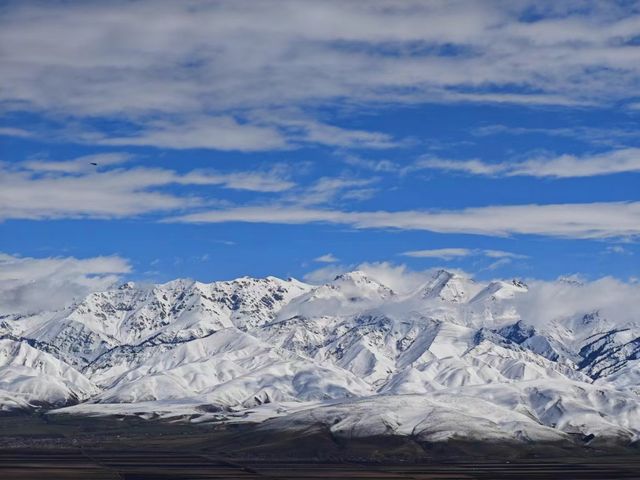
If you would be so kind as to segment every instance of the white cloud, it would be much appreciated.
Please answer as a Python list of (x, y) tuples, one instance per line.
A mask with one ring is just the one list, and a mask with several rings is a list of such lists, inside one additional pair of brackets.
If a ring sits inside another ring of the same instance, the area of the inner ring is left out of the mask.
[(640, 172), (640, 148), (627, 148), (596, 154), (580, 156), (565, 154), (566, 155), (537, 157), (521, 161), (490, 163), (476, 159), (466, 160), (455, 160), (436, 158), (424, 158), (408, 168), (411, 170), (424, 169), (430, 169), (461, 172), (470, 174), (500, 177), (505, 176), (527, 176), (560, 178), (585, 177), (621, 173)]
[[(629, 97), (640, 86), (640, 48), (632, 42), (637, 35), (639, 15), (632, 7), (610, 2), (591, 2), (578, 8), (550, 1), (496, 2), (345, 1), (333, 2), (263, 1), (258, 4), (232, 1), (200, 2), (161, 2), (146, 0), (135, 2), (13, 2), (4, 8), (0, 26), (3, 72), (0, 88), (0, 100), (7, 109), (41, 112), (52, 118), (120, 118), (132, 123), (137, 131), (128, 136), (98, 132), (94, 140), (115, 145), (153, 145), (174, 148), (205, 148), (250, 150), (275, 149), (306, 141), (346, 147), (385, 148), (396, 143), (388, 134), (339, 127), (319, 120), (315, 107), (328, 105), (344, 107), (425, 102), (488, 102), (570, 106), (637, 100)], [(310, 115), (302, 122), (298, 114), (269, 120), (261, 111), (306, 110)]]
[(380, 283), (389, 287), (397, 293), (403, 294), (415, 290), (431, 279), (434, 270), (414, 271), (402, 264), (399, 265), (388, 262), (366, 262), (358, 265), (357, 269), (362, 271)]
[(387, 262), (367, 262), (357, 265), (330, 265), (311, 271), (304, 276), (304, 281), (314, 284), (322, 284), (332, 281), (337, 275), (354, 270), (362, 271), (368, 276), (398, 293), (402, 294), (407, 293), (419, 287), (428, 281), (432, 277), (433, 270), (417, 271), (411, 270), (403, 264), (398, 265)]
[(496, 270), (511, 263), (513, 259), (509, 258), (505, 257), (506, 258), (500, 258), (495, 261), (488, 266), (487, 265), (486, 270), (491, 271)]
[(400, 255), (417, 258), (427, 258), (450, 259), (469, 256), (473, 254), (473, 250), (462, 248), (443, 248), (439, 249), (432, 249), (408, 251)]
[(363, 158), (353, 155), (345, 155), (343, 159), (346, 163), (355, 167), (363, 168), (369, 170), (376, 172), (393, 173), (399, 172), (402, 167), (395, 162), (386, 159), (378, 160)]
[(294, 182), (290, 181), (280, 174), (277, 168), (271, 171), (265, 172), (243, 172), (221, 173), (206, 170), (200, 171), (196, 170), (180, 176), (178, 174), (173, 182), (188, 185), (219, 185), (229, 189), (244, 190), (256, 192), (282, 192), (290, 189), (295, 186)]
[(27, 169), (32, 171), (51, 172), (70, 173), (93, 172), (100, 168), (125, 163), (133, 157), (127, 153), (115, 152), (117, 153), (109, 153), (88, 155), (76, 158), (72, 160), (59, 161), (43, 160), (32, 160), (24, 162), (23, 166)]
[[(0, 164), (0, 220), (16, 218), (28, 219), (69, 218), (105, 218), (128, 217), (151, 212), (172, 211), (205, 204), (204, 200), (193, 196), (186, 196), (164, 192), (159, 189), (172, 185), (187, 185), (218, 186), (223, 188), (264, 192), (281, 192), (294, 186), (278, 168), (265, 172), (240, 172), (222, 173), (209, 170), (196, 170), (181, 174), (167, 169), (136, 167), (108, 169), (108, 165), (115, 165), (130, 158), (125, 154), (104, 154), (83, 157), (68, 161), (32, 161), (14, 165)], [(91, 162), (99, 164), (94, 167)]]
[(23, 138), (27, 138), (33, 136), (32, 132), (30, 132), (24, 129), (12, 127), (0, 127), (0, 136), (7, 136)]
[(633, 253), (624, 247), (620, 245), (610, 245), (612, 246), (608, 246), (605, 250), (606, 253), (615, 254), (628, 255), (632, 255)]
[[(523, 320), (533, 326), (544, 326), (555, 320), (598, 312), (603, 320), (609, 324), (610, 328), (623, 327), (626, 322), (637, 322), (637, 313), (640, 309), (640, 284), (633, 278), (626, 282), (610, 277), (605, 277), (591, 281), (572, 276), (552, 280), (526, 279), (528, 294), (518, 295), (511, 300), (521, 314)], [(402, 294), (414, 291), (433, 278), (434, 269), (419, 271), (412, 270), (403, 265), (396, 265), (386, 262), (375, 262), (356, 265), (332, 265), (310, 272), (304, 279), (312, 283), (323, 283), (331, 280), (337, 275), (348, 271), (359, 270), (364, 272), (372, 278)], [(458, 270), (449, 271), (471, 278), (471, 274)]]
[(194, 223), (220, 223), (233, 222), (256, 223), (292, 224), (303, 224), (319, 222), (349, 224), (356, 218), (351, 215), (358, 215), (347, 212), (299, 207), (288, 207), (280, 205), (274, 205), (269, 207), (236, 207), (228, 209), (221, 209), (189, 214), (177, 217), (167, 218), (165, 222)]
[(489, 258), (504, 259), (521, 259), (528, 258), (526, 255), (518, 254), (511, 252), (504, 251), (498, 250), (487, 249), (481, 251), (482, 255), (483, 255)]
[[(525, 322), (535, 326), (543, 326), (554, 320), (575, 316), (580, 316), (598, 311), (601, 317), (610, 324), (611, 328), (622, 327), (626, 322), (637, 322), (637, 313), (640, 309), (640, 284), (632, 281), (626, 282), (610, 277), (605, 277), (593, 280), (587, 280), (575, 277), (564, 277), (554, 280), (525, 279), (529, 290), (527, 294), (516, 296), (512, 301)], [(362, 270), (380, 282), (402, 293), (406, 293), (420, 287), (433, 276), (434, 270), (414, 271), (407, 268), (403, 265), (394, 265), (387, 262), (357, 265), (357, 270)], [(472, 274), (457, 270), (449, 270), (471, 278)]]
[(313, 284), (321, 284), (329, 282), (335, 278), (338, 275), (345, 272), (350, 270), (349, 267), (342, 265), (329, 265), (316, 269), (304, 275), (303, 280), (306, 282)]
[(385, 149), (394, 147), (399, 144), (391, 136), (384, 133), (342, 128), (295, 115), (289, 112), (289, 116), (277, 115), (271, 115), (265, 118), (264, 114), (259, 117), (287, 130), (288, 136), (293, 141), (303, 143), (314, 143), (345, 148), (353, 148), (360, 147), (372, 149)]
[(334, 263), (339, 261), (340, 260), (331, 253), (327, 253), (329, 254), (322, 255), (314, 259), (315, 262), (324, 263)]
[(496, 175), (502, 171), (502, 164), (494, 164), (486, 163), (478, 159), (458, 160), (453, 160), (434, 157), (429, 157), (418, 160), (404, 169), (403, 173), (409, 173), (415, 171), (428, 169), (461, 172), (476, 175), (484, 175), (491, 176)]
[(490, 103), (516, 104), (532, 106), (552, 106), (579, 107), (593, 106), (597, 105), (596, 101), (584, 99), (574, 99), (561, 95), (509, 93), (511, 94), (497, 93), (483, 93), (479, 94), (475, 93), (442, 92), (443, 100), (463, 102)]
[(499, 250), (489, 250), (458, 248), (442, 248), (440, 249), (431, 249), (408, 251), (400, 255), (417, 258), (435, 258), (449, 260), (456, 258), (460, 258), (472, 256), (484, 256), (490, 258), (508, 260), (506, 259), (525, 258), (527, 256)]
[(540, 235), (569, 238), (593, 238), (634, 237), (640, 235), (640, 202), (593, 203), (540, 205), (536, 204), (478, 207), (444, 211), (347, 211), (275, 205), (267, 207), (238, 207), (207, 211), (166, 219), (170, 222), (197, 223), (217, 223), (234, 222), (288, 224), (329, 223), (347, 225), (357, 228), (388, 228), (406, 230), (424, 230), (442, 233), (463, 233), (496, 236), (505, 236), (517, 234)]
[(1, 172), (0, 181), (0, 219), (20, 218), (25, 219), (70, 218), (90, 217), (95, 218), (109, 218), (133, 216), (149, 212), (177, 210), (198, 202), (193, 199), (181, 198), (171, 194), (158, 192), (153, 189), (171, 182), (174, 175), (168, 171), (138, 168), (80, 175), (40, 176), (28, 171)]
[(156, 121), (148, 122), (138, 131), (127, 136), (109, 136), (85, 134), (86, 142), (96, 144), (114, 146), (150, 146), (177, 149), (204, 148), (221, 150), (256, 151), (263, 150), (282, 149), (287, 146), (287, 142), (277, 129), (273, 127), (245, 124), (239, 123), (236, 119), (229, 117), (215, 117), (198, 116), (182, 118), (178, 122)]
[(370, 197), (375, 191), (368, 187), (377, 181), (377, 179), (354, 178), (338, 177), (321, 177), (312, 184), (301, 188), (292, 192), (282, 199), (283, 203), (294, 205), (298, 207), (331, 203), (337, 199), (342, 200), (350, 199), (355, 200), (362, 200)]
[(542, 135), (572, 138), (588, 143), (613, 147), (617, 147), (637, 138), (637, 132), (633, 125), (608, 125), (603, 127), (599, 127), (576, 125), (569, 127), (530, 127), (510, 126), (498, 124), (494, 124), (476, 128), (471, 131), (472, 134), (480, 137), (499, 134), (520, 135)]
[(525, 320), (532, 324), (545, 324), (555, 319), (590, 313), (596, 311), (614, 326), (622, 326), (627, 322), (637, 320), (637, 313), (640, 309), (640, 285), (632, 282), (628, 283), (609, 277), (605, 277), (594, 281), (568, 281), (564, 280), (554, 281), (526, 280), (529, 287), (529, 294), (518, 297), (515, 301)]
[(130, 266), (127, 260), (117, 256), (104, 256), (82, 259), (70, 257), (37, 258), (13, 256), (0, 252), (0, 314), (15, 313), (32, 313), (47, 309), (56, 309), (64, 307), (72, 301), (93, 291), (105, 289), (120, 279), (121, 275), (131, 272)]

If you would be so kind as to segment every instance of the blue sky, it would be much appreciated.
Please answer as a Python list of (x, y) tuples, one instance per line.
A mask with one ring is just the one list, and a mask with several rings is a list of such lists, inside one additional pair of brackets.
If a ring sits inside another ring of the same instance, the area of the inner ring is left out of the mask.
[(549, 279), (576, 273), (593, 279), (609, 275), (628, 281), (639, 275), (640, 195), (640, 11), (636, 2), (433, 3), (335, 2), (138, 2), (130, 3), (4, 2), (0, 15), (0, 109), (0, 250), (7, 259), (105, 259), (115, 264), (81, 272), (89, 275), (109, 273), (146, 282), (188, 277), (208, 281), (245, 275), (319, 278), (318, 269), (329, 274), (367, 262), (388, 262), (419, 270), (442, 266), (470, 271), (480, 278), (516, 277)]

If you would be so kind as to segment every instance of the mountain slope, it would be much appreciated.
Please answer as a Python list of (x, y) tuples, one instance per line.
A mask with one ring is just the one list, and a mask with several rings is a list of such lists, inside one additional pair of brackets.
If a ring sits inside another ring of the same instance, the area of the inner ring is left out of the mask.
[(572, 435), (610, 437), (625, 442), (635, 441), (640, 431), (637, 381), (640, 377), (640, 322), (622, 321), (591, 309), (541, 322), (520, 304), (530, 294), (527, 285), (518, 281), (479, 282), (441, 269), (416, 290), (400, 294), (362, 271), (346, 273), (323, 285), (313, 286), (294, 280), (244, 278), (208, 284), (183, 279), (149, 287), (130, 283), (92, 294), (61, 311), (4, 316), (0, 328), (0, 400), (2, 410), (83, 404), (64, 411), (85, 412), (188, 411), (191, 419), (214, 411), (216, 420), (261, 419), (276, 417), (267, 424), (287, 428), (315, 422), (326, 423), (336, 435), (387, 434), (417, 435), (430, 441), (459, 435), (471, 438), (562, 439)]
[(16, 407), (23, 408), (29, 406), (53, 406), (66, 404), (84, 400), (98, 393), (99, 389), (84, 375), (65, 363), (49, 354), (31, 346), (26, 342), (7, 339), (0, 339), (0, 388), (2, 404), (0, 409), (10, 409), (13, 403)]

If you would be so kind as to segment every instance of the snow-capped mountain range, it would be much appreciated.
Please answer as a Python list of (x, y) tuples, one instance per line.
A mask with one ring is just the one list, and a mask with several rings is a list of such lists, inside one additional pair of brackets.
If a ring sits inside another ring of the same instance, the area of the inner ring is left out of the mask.
[(295, 280), (245, 278), (207, 284), (183, 279), (149, 287), (127, 283), (106, 291), (93, 293), (63, 310), (0, 316), (0, 410), (47, 409), (51, 414), (168, 416), (187, 421), (255, 421), (271, 428), (297, 429), (310, 424), (325, 424), (334, 435), (347, 437), (390, 434), (411, 436), (430, 441), (464, 438), (555, 441), (564, 439), (636, 441), (640, 434), (640, 322), (608, 318), (597, 310), (578, 312), (543, 323), (519, 310), (520, 300), (529, 294), (527, 285), (516, 280), (481, 283), (443, 269), (418, 288), (401, 294), (360, 271), (340, 275), (320, 287)]

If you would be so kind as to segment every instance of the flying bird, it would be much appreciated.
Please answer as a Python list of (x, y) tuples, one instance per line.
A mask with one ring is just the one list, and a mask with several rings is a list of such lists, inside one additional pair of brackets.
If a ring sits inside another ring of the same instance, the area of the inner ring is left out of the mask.
[(98, 165), (98, 163), (92, 162), (90, 162), (91, 165), (96, 166)]

